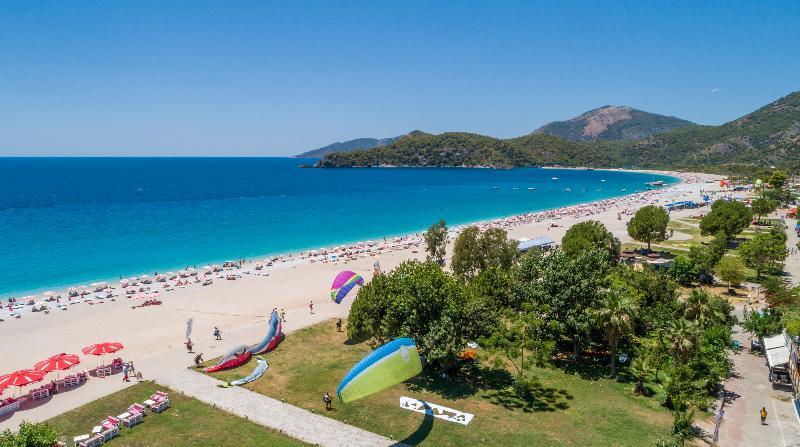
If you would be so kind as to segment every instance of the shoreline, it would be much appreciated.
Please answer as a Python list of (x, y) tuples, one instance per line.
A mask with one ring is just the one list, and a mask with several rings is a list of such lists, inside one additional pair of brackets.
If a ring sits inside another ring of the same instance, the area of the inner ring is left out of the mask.
[[(193, 320), (192, 340), (196, 351), (210, 359), (228, 352), (233, 346), (252, 343), (264, 337), (268, 316), (273, 309), (285, 310), (286, 320), (282, 328), (289, 338), (292, 332), (330, 319), (347, 318), (354, 295), (337, 305), (330, 298), (331, 280), (342, 270), (352, 270), (368, 281), (372, 279), (374, 262), (379, 261), (382, 271), (390, 271), (407, 260), (425, 260), (424, 242), (420, 236), (399, 237), (355, 251), (339, 250), (336, 263), (319, 258), (291, 259), (286, 258), (263, 270), (255, 270), (253, 261), (239, 269), (225, 270), (214, 275), (214, 284), (206, 287), (193, 283), (163, 289), (156, 282), (153, 286), (161, 291), (146, 290), (126, 295), (116, 283), (112, 298), (90, 302), (78, 300), (62, 305), (64, 311), (53, 307), (49, 313), (24, 311), (22, 317), (0, 322), (0, 332), (6, 342), (0, 345), (0, 357), (5, 360), (0, 374), (29, 367), (38, 361), (59, 352), (79, 353), (84, 346), (101, 341), (119, 341), (126, 347), (118, 354), (126, 361), (133, 361), (146, 380), (157, 380), (191, 365), (194, 354), (187, 354), (184, 345), (188, 318)], [(643, 206), (681, 199), (697, 199), (701, 190), (713, 193), (718, 187), (707, 180), (720, 177), (702, 174), (681, 174), (682, 182), (655, 190), (557, 209), (473, 223), (483, 229), (493, 226), (505, 229), (510, 238), (519, 239), (546, 235), (559, 242), (571, 224), (591, 219), (599, 221), (624, 243), (630, 241), (625, 226), (635, 210)], [(22, 420), (43, 421), (131, 385), (116, 378), (103, 380), (93, 379), (75, 390), (57, 394), (47, 403), (26, 408), (5, 419), (0, 418), (0, 429), (13, 428)], [(90, 370), (104, 360), (82, 356), (78, 370)], [(697, 214), (697, 210), (672, 211), (672, 220)], [(162, 305), (141, 306), (154, 293)], [(223, 341), (217, 341), (211, 334), (216, 326), (222, 331)], [(449, 265), (453, 246), (452, 238), (448, 244), (447, 261)], [(466, 225), (450, 227), (450, 236)], [(224, 279), (230, 273), (234, 280)], [(313, 314), (308, 306), (313, 302)]]
[[(154, 274), (154, 272), (129, 273), (115, 277), (101, 278), (94, 277), (80, 282), (37, 287), (30, 289), (7, 292), (0, 296), (0, 303), (6, 304), (9, 298), (16, 298), (20, 300), (24, 298), (37, 297), (37, 302), (43, 299), (38, 296), (51, 291), (58, 295), (65, 297), (69, 288), (76, 288), (93, 283), (106, 283), (116, 289), (120, 281), (127, 277), (131, 278)], [(255, 263), (261, 260), (290, 257), (296, 254), (311, 251), (319, 251), (318, 247), (303, 247), (288, 251), (282, 251), (262, 253), (250, 256), (233, 256), (226, 259), (221, 258), (186, 264), (181, 267), (177, 264), (159, 270), (163, 273), (182, 270), (191, 267), (198, 269), (198, 265), (207, 264), (222, 264), (227, 261), (244, 259), (249, 263)], [(449, 230), (472, 225), (478, 225), (501, 219), (509, 219), (534, 213), (541, 213), (573, 207), (586, 206), (599, 202), (622, 199), (644, 193), (649, 191), (640, 191), (627, 194), (617, 195), (603, 199), (580, 202), (555, 208), (549, 208), (521, 213), (515, 213), (467, 221), (462, 223), (453, 223)], [(587, 170), (617, 172), (626, 172), (642, 174), (653, 174), (669, 177), (679, 181), (666, 185), (658, 190), (679, 185), (686, 181), (680, 176), (705, 175), (714, 175), (701, 173), (687, 173), (675, 171), (644, 170), (612, 168), (564, 167), (549, 166), (538, 169), (577, 170), (575, 171)], [(398, 238), (406, 238), (419, 235), (427, 229), (423, 227), (413, 231), (386, 234), (374, 237), (374, 239), (383, 240)], [(360, 238), (356, 240), (331, 242), (329, 246), (320, 247), (331, 251), (336, 247), (362, 245), (373, 240)]]

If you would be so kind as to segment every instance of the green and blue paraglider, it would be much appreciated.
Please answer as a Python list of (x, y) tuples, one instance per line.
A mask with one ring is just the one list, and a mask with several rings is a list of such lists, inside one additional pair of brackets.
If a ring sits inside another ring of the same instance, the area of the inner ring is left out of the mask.
[(337, 394), (343, 402), (351, 402), (375, 393), (416, 376), (422, 371), (422, 364), (415, 342), (409, 338), (399, 338), (384, 345), (369, 354), (355, 365), (344, 378), (338, 387)]

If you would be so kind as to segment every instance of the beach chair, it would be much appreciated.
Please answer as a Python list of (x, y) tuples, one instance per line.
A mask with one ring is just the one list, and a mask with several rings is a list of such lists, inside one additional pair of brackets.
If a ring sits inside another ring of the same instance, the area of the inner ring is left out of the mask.
[(87, 439), (80, 441), (76, 444), (79, 447), (100, 447), (103, 443), (103, 436), (99, 435), (95, 435)]
[(125, 427), (130, 428), (142, 422), (143, 420), (143, 413), (140, 412), (132, 413), (129, 412), (122, 415), (118, 416), (122, 422)]
[(152, 412), (156, 413), (160, 413), (167, 409), (169, 406), (169, 400), (165, 398), (165, 399), (158, 400), (154, 402), (154, 404), (150, 407)]
[(107, 429), (102, 432), (101, 432), (100, 436), (102, 437), (102, 442), (104, 443), (109, 441), (115, 437), (116, 437), (120, 435), (120, 430), (118, 426), (114, 426), (113, 428)]
[(140, 413), (143, 415), (141, 416), (146, 416), (146, 408), (144, 405), (137, 403), (133, 403), (135, 404), (130, 405), (128, 409), (128, 412), (132, 414)]

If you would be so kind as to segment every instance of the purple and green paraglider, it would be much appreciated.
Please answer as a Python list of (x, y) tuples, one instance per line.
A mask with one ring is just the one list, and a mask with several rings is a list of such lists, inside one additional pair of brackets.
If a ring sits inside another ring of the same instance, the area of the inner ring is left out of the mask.
[(361, 276), (351, 271), (342, 271), (337, 275), (332, 284), (331, 289), (331, 298), (335, 303), (339, 304), (352, 289), (357, 285), (363, 285), (364, 282)]

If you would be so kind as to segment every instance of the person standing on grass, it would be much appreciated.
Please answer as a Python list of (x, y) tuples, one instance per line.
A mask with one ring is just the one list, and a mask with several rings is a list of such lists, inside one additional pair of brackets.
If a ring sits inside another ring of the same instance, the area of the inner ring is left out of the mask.
[(322, 399), (325, 405), (326, 410), (329, 411), (332, 409), (332, 399), (329, 393), (330, 392), (325, 392)]
[(311, 315), (312, 314), (314, 313), (313, 307), (314, 307), (313, 301), (310, 301), (309, 307)]
[(342, 322), (341, 318), (337, 320), (336, 325), (337, 332), (341, 332)]
[(280, 314), (280, 319), (282, 322), (286, 322), (285, 314), (285, 310), (282, 308), (281, 307)]
[(767, 416), (767, 412), (764, 406), (760, 411), (761, 426), (762, 425), (766, 425), (765, 422)]

